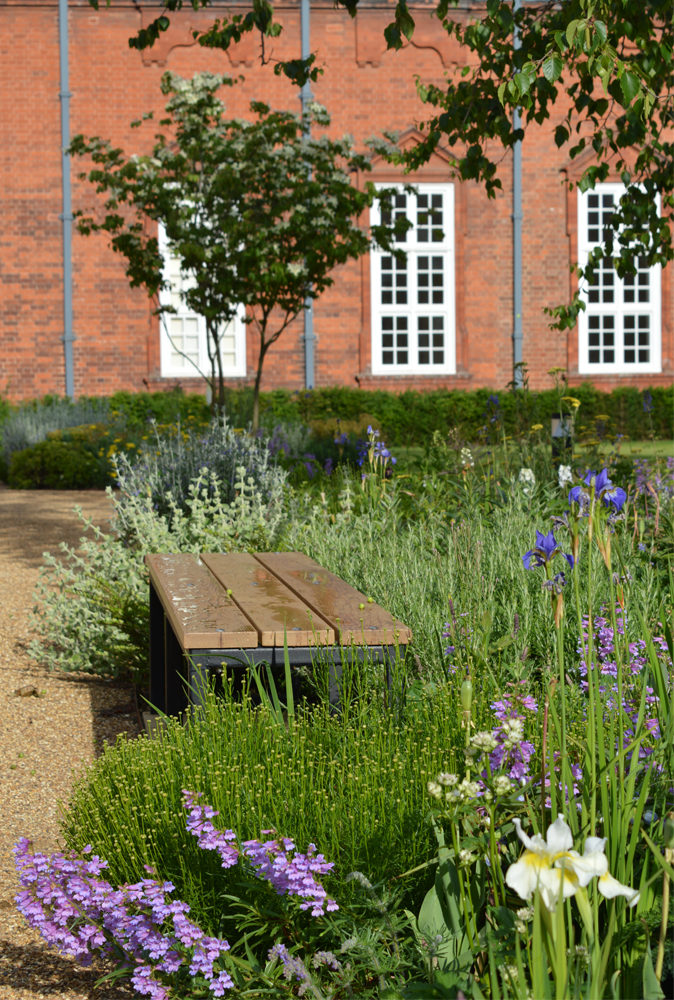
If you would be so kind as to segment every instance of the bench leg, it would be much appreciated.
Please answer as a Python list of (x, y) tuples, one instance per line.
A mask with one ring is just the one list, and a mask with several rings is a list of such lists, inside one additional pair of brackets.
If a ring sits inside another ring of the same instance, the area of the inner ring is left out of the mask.
[(166, 703), (165, 678), (165, 649), (164, 626), (164, 610), (154, 588), (150, 583), (150, 624), (149, 647), (150, 685), (150, 703), (153, 709), (164, 712)]

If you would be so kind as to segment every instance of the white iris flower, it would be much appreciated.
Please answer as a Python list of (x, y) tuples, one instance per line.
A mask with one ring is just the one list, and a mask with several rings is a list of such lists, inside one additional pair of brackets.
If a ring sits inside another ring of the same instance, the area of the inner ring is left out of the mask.
[(535, 890), (539, 890), (544, 904), (549, 911), (554, 911), (558, 899), (573, 896), (579, 889), (587, 886), (594, 876), (598, 877), (598, 889), (607, 899), (621, 895), (626, 897), (630, 906), (636, 905), (640, 892), (618, 882), (608, 871), (608, 861), (604, 852), (606, 838), (590, 837), (586, 838), (583, 856), (574, 850), (571, 830), (562, 816), (558, 816), (554, 823), (549, 826), (545, 841), (538, 833), (531, 838), (523, 832), (519, 819), (513, 819), (519, 837), (526, 849), (521, 858), (507, 869), (505, 881), (523, 900), (529, 900)]

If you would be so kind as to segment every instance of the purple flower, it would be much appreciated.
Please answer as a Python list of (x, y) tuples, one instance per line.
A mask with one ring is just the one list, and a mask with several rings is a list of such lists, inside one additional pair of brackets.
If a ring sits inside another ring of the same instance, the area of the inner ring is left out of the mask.
[[(614, 486), (608, 475), (608, 471), (605, 467), (597, 475), (594, 471), (588, 470), (583, 481), (590, 488), (594, 480), (595, 494), (601, 501), (605, 507), (612, 507), (616, 513), (620, 512), (627, 498), (627, 494), (622, 488)], [(589, 506), (590, 498), (589, 492), (581, 486), (576, 486), (570, 490), (568, 497), (569, 503), (576, 503), (581, 509), (584, 514)]]
[(567, 553), (563, 553), (554, 536), (553, 529), (544, 536), (540, 531), (536, 530), (536, 541), (534, 547), (523, 555), (523, 564), (526, 569), (532, 569), (542, 566), (546, 566), (554, 557), (558, 553), (562, 554), (572, 569), (574, 564), (573, 556)]
[[(57, 853), (49, 857), (40, 853), (30, 854), (29, 842), (23, 839), (15, 847), (16, 863), (22, 889), (16, 898), (18, 908), (30, 925), (39, 931), (47, 942), (63, 954), (72, 955), (83, 965), (89, 965), (94, 954), (113, 958), (120, 948), (125, 956), (132, 985), (137, 993), (159, 1000), (169, 997), (163, 977), (177, 972), (185, 962), (208, 981), (214, 977), (213, 963), (230, 947), (226, 941), (207, 937), (187, 916), (190, 906), (179, 900), (170, 900), (166, 897), (174, 888), (171, 883), (147, 879), (115, 889), (99, 875), (107, 863), (95, 856), (82, 859)], [(212, 993), (218, 997), (227, 984), (227, 974), (220, 973)]]

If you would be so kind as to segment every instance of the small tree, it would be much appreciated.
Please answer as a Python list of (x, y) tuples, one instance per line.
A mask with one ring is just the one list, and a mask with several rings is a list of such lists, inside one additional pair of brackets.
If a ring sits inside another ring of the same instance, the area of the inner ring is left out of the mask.
[[(424, 142), (393, 158), (413, 169), (428, 161), (439, 142), (451, 150), (455, 175), (482, 183), (490, 197), (502, 186), (497, 170), (503, 153), (528, 131), (556, 115), (554, 139), (563, 160), (581, 157), (576, 185), (582, 192), (613, 175), (627, 187), (613, 215), (603, 246), (596, 247), (578, 275), (588, 282), (602, 260), (614, 265), (620, 277), (635, 273), (635, 255), (649, 266), (674, 260), (671, 218), (674, 211), (674, 7), (672, 0), (480, 0), (435, 0), (420, 11), (427, 18), (429, 7), (447, 34), (458, 42), (466, 53), (464, 70), (447, 76), (442, 84), (417, 82), (419, 97), (428, 110)], [(193, 32), (196, 42), (205, 47), (226, 49), (251, 30), (273, 38), (281, 32), (273, 0), (246, 0), (231, 11), (216, 10), (211, 24)], [(150, 48), (170, 26), (172, 13), (186, 7), (215, 8), (214, 0), (161, 0), (156, 15), (128, 40), (132, 48)], [(414, 37), (416, 12), (409, 0), (396, 0), (395, 5), (381, 4), (391, 15), (383, 34), (389, 49), (399, 49)], [(299, 84), (319, 73), (313, 55), (305, 60), (292, 59), (275, 67)], [(553, 308), (557, 327), (572, 327), (583, 304), (578, 291), (570, 303)], [(334, 0), (354, 17), (366, 0)], [(88, 0), (97, 9), (100, 0)]]
[[(226, 119), (217, 91), (232, 80), (204, 72), (187, 81), (167, 72), (162, 79), (162, 92), (170, 98), (150, 155), (128, 155), (99, 137), (75, 136), (69, 152), (91, 157), (94, 167), (83, 174), (105, 198), (103, 215), (95, 218), (78, 213), (79, 232), (102, 231), (109, 233), (112, 247), (126, 258), (126, 271), (132, 286), (143, 286), (153, 298), (167, 285), (156, 230), (147, 226), (149, 220), (164, 226), (170, 251), (179, 257), (186, 280), (183, 296), (187, 308), (205, 317), (211, 372), (207, 375), (216, 408), (224, 407), (224, 379), (219, 348), (223, 328), (244, 305), (247, 323), (258, 329), (259, 346), (254, 387), (253, 430), (259, 425), (259, 393), (264, 361), (269, 349), (304, 308), (306, 297), (316, 297), (333, 282), (332, 268), (367, 251), (373, 240), (393, 252), (394, 229), (378, 225), (369, 232), (358, 225), (358, 217), (377, 198), (386, 200), (386, 192), (376, 192), (371, 182), (359, 190), (349, 175), (371, 169), (367, 156), (354, 153), (350, 139), (309, 138), (308, 125), (328, 126), (330, 119), (325, 109), (313, 104), (308, 119), (255, 102), (251, 104), (252, 120)], [(173, 311), (171, 306), (161, 306), (158, 313)]]

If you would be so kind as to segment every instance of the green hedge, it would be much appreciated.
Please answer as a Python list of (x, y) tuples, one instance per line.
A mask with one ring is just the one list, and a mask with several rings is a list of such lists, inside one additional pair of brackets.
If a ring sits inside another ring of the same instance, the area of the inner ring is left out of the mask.
[[(408, 391), (398, 394), (338, 387), (316, 389), (311, 392), (276, 390), (262, 395), (261, 408), (265, 425), (272, 426), (275, 422), (299, 420), (311, 426), (338, 420), (345, 423), (376, 422), (390, 445), (424, 445), (437, 430), (444, 435), (455, 429), (463, 440), (476, 441), (482, 437), (493, 438), (503, 431), (509, 435), (526, 431), (535, 423), (546, 425), (559, 408), (559, 394), (554, 390), (531, 392), (523, 390), (438, 390), (430, 392)], [(598, 433), (613, 436), (619, 434), (631, 439), (674, 438), (674, 386), (651, 388), (645, 392), (627, 387), (605, 393), (586, 383), (568, 390), (568, 394), (580, 401), (576, 421), (578, 435)], [(243, 424), (251, 391), (241, 390), (229, 393), (228, 406)]]
[(101, 457), (88, 441), (49, 438), (25, 449), (13, 453), (10, 460), (7, 480), (10, 487), (14, 489), (81, 489), (104, 488), (113, 482), (109, 463), (105, 457)]

